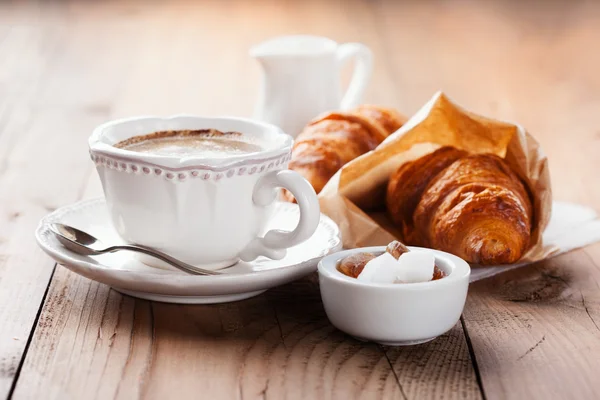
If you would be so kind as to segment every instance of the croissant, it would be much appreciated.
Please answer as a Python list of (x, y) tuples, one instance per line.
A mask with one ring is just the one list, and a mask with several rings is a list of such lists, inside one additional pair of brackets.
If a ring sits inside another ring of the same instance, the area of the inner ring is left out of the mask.
[(509, 264), (518, 261), (528, 248), (531, 234), (533, 208), (529, 194), (524, 184), (503, 159), (493, 154), (472, 154), (450, 147), (442, 147), (434, 152), (402, 166), (391, 176), (387, 189), (386, 204), (391, 219), (397, 225), (407, 244), (434, 248), (454, 254), (472, 263), (483, 265)]
[[(292, 152), (292, 158), (288, 167), (299, 173), (310, 182), (317, 193), (321, 191), (330, 178), (345, 164), (363, 154), (374, 149), (388, 136), (398, 130), (408, 119), (393, 109), (371, 105), (361, 105), (353, 110), (346, 112), (332, 112), (321, 116), (310, 122), (297, 137)], [(291, 194), (284, 190), (283, 199), (293, 201)]]

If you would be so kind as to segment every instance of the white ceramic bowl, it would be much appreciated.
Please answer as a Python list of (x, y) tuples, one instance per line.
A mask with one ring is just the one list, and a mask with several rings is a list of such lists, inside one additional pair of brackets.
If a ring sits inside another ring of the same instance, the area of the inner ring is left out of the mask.
[(392, 346), (411, 345), (427, 342), (448, 331), (458, 322), (465, 304), (469, 281), (470, 269), (468, 263), (456, 256), (440, 251), (416, 247), (408, 247), (413, 251), (428, 251), (434, 254), (437, 266), (443, 270), (447, 276), (435, 281), (416, 283), (383, 284), (365, 283), (345, 275), (337, 270), (337, 265), (340, 260), (353, 253), (364, 252), (379, 254), (385, 251), (385, 246), (359, 248), (335, 253), (324, 258), (319, 262), (318, 267), (321, 294), (327, 316), (335, 327), (360, 340), (366, 340)]

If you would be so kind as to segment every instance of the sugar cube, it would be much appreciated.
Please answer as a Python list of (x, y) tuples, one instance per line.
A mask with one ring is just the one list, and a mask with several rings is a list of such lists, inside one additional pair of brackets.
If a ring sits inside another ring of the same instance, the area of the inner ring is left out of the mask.
[(369, 261), (365, 266), (362, 272), (358, 275), (357, 279), (365, 282), (378, 283), (394, 283), (394, 281), (399, 272), (399, 266), (397, 260), (389, 253), (385, 252), (379, 256)]
[(401, 255), (397, 261), (399, 268), (398, 267), (397, 281), (404, 283), (411, 283), (431, 281), (433, 277), (435, 263), (435, 259), (434, 255), (428, 252), (420, 251), (411, 251)]

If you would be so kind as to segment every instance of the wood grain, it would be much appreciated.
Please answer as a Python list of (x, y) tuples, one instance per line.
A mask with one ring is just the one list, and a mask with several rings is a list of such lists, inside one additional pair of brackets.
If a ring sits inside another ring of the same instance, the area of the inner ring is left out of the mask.
[[(413, 349), (391, 350), (353, 340), (328, 324), (320, 299), (316, 275), (269, 291), (264, 295), (236, 303), (208, 306), (183, 306), (148, 302), (124, 296), (59, 267), (55, 274), (13, 398), (139, 398), (158, 399), (169, 397), (176, 389), (179, 398), (197, 398), (199, 389), (209, 398), (325, 398), (418, 398), (432, 388), (441, 389), (447, 398), (480, 398), (461, 327), (457, 326), (452, 332), (429, 344)], [(84, 192), (85, 198), (101, 194), (100, 182), (94, 177)]]
[[(394, 352), (389, 358), (379, 346), (358, 343), (332, 328), (324, 314), (314, 277), (270, 291), (267, 295), (227, 305), (203, 306), (180, 306), (146, 302), (125, 297), (58, 267), (55, 275), (13, 397), (18, 398), (82, 398), (164, 398), (174, 391), (173, 381), (181, 398), (196, 398), (200, 390), (211, 398), (404, 398), (403, 390), (426, 394), (430, 380), (414, 380), (397, 377), (390, 363), (401, 359), (404, 364), (411, 365), (420, 359), (420, 353)], [(153, 112), (169, 113), (196, 107), (210, 113), (234, 111), (248, 114), (257, 85), (235, 69), (227, 82), (214, 82), (213, 73), (225, 74), (228, 68), (251, 69), (252, 63), (244, 54), (251, 43), (273, 34), (241, 17), (258, 10), (241, 1), (240, 27), (254, 33), (245, 38), (226, 32), (224, 40), (235, 50), (205, 66), (205, 59), (186, 58), (192, 48), (205, 53), (214, 51), (215, 41), (200, 38), (224, 23), (220, 8), (209, 2), (202, 7), (183, 7), (181, 3), (159, 4), (156, 9), (139, 8), (134, 3), (126, 7), (136, 18), (141, 33), (131, 77), (109, 108), (113, 115)], [(442, 371), (432, 376), (451, 376), (437, 381), (447, 388), (468, 387), (466, 391), (449, 391), (449, 397), (478, 397), (479, 393), (469, 359), (461, 326), (432, 344), (430, 349), (450, 348)], [(112, 3), (88, 13), (78, 8), (82, 28), (97, 25), (96, 13), (116, 12)], [(338, 24), (331, 25), (328, 18), (316, 19), (315, 27), (337, 27), (333, 35), (343, 33), (350, 22), (343, 13)], [(148, 30), (151, 25), (172, 29), (179, 45), (174, 49), (170, 48), (172, 41)], [(286, 19), (300, 28), (303, 22), (289, 14), (274, 10), (267, 3), (261, 9), (273, 13), (274, 19)], [(173, 59), (188, 61), (184, 69), (181, 63), (156, 63), (156, 49), (171, 52)], [(437, 371), (438, 357), (430, 357), (427, 362), (419, 361), (416, 371)], [(201, 91), (212, 93), (241, 93), (235, 99), (198, 96)], [(83, 196), (88, 197), (101, 194), (95, 175)], [(322, 5), (312, 1), (298, 10), (302, 13), (315, 14)], [(201, 28), (194, 22), (200, 12), (209, 17)], [(179, 78), (168, 82), (157, 79), (164, 74)], [(324, 6), (341, 8), (341, 3)], [(171, 17), (179, 17), (175, 26)], [(186, 85), (186, 91), (175, 90)]]
[[(590, 255), (590, 250), (580, 250), (536, 265), (532, 267), (512, 272), (472, 285), (468, 302), (464, 315), (466, 326), (473, 344), (485, 391), (489, 398), (565, 398), (591, 399), (597, 397), (599, 386), (594, 372), (600, 368), (600, 359), (596, 356), (600, 350), (600, 285), (600, 270)], [(598, 256), (600, 248), (596, 245), (592, 249)]]
[(476, 360), (471, 358), (462, 324), (429, 344), (406, 348), (387, 348), (355, 341), (333, 328), (325, 317), (314, 276), (271, 290), (259, 297), (225, 305), (181, 306), (149, 302), (126, 297), (59, 267), (55, 272), (21, 370), (20, 363), (52, 270), (52, 262), (36, 249), (31, 234), (38, 220), (46, 211), (81, 197), (99, 196), (101, 191), (85, 150), (89, 130), (103, 119), (139, 114), (197, 113), (250, 115), (258, 88), (259, 68), (247, 55), (248, 47), (272, 35), (302, 32), (326, 35), (340, 41), (362, 41), (375, 52), (375, 72), (365, 100), (390, 105), (409, 115), (440, 89), (471, 110), (495, 117), (519, 121), (534, 134), (548, 154), (556, 198), (597, 206), (600, 190), (595, 184), (599, 133), (596, 116), (600, 105), (599, 53), (592, 50), (600, 37), (600, 3), (579, 1), (479, 2), (471, 1), (265, 1), (208, 1), (0, 3), (0, 55), (0, 89), (0, 321), (0, 397), (7, 395), (18, 371), (13, 399), (46, 398), (164, 398), (177, 393), (178, 398), (482, 398), (476, 377), (479, 373), (486, 398), (595, 398), (600, 390), (594, 374), (598, 366), (600, 312), (599, 245), (472, 285), (463, 319)]
[[(589, 52), (600, 36), (600, 4), (588, 2), (532, 2), (513, 3), (487, 2), (475, 7), (462, 7), (440, 1), (438, 13), (430, 13), (430, 3), (426, 2), (409, 14), (399, 8), (380, 7), (385, 36), (398, 38), (394, 45), (404, 50), (397, 52), (387, 51), (397, 71), (421, 69), (422, 75), (408, 74), (410, 78), (400, 84), (411, 101), (425, 88), (425, 93), (441, 87), (460, 103), (484, 114), (521, 122), (541, 143), (549, 158), (555, 198), (586, 204), (597, 208), (600, 198), (596, 181), (598, 145), (597, 111), (600, 105), (600, 79), (590, 68), (600, 67), (600, 57)], [(596, 398), (600, 392), (600, 385), (592, 372), (597, 370), (600, 332), (597, 328), (599, 311), (598, 245), (523, 269), (472, 285), (464, 315), (465, 325), (473, 346), (485, 394), (488, 399), (531, 398)], [(409, 28), (421, 39), (415, 42), (398, 27), (407, 25), (416, 16), (420, 25)], [(470, 26), (468, 30), (455, 29), (458, 20)], [(427, 40), (443, 37), (443, 41)]]
[[(460, 326), (431, 343), (412, 349), (385, 350), (375, 345), (355, 341), (333, 328), (324, 316), (315, 276), (275, 289), (255, 298), (235, 303), (210, 306), (181, 306), (135, 300), (59, 268), (53, 280), (50, 293), (13, 398), (141, 398), (156, 399), (168, 397), (176, 389), (179, 398), (197, 398), (199, 391), (211, 398), (325, 398), (420, 398), (422, 394), (442, 393), (449, 398), (480, 398)], [(389, 366), (395, 363), (396, 374)]]
[[(65, 40), (64, 31), (65, 16), (51, 9), (40, 19), (46, 9), (27, 5), (18, 9), (6, 4), (0, 4), (0, 54), (0, 121), (0, 322), (0, 397), (7, 396), (12, 386), (52, 272), (54, 263), (38, 249), (32, 234), (42, 216), (64, 203), (77, 199), (90, 169), (85, 142), (77, 140), (87, 133), (92, 126), (105, 118), (104, 113), (86, 108), (88, 103), (66, 98), (63, 107), (55, 107), (54, 97), (48, 95), (54, 87), (65, 92), (76, 86), (83, 91), (87, 85), (69, 72), (72, 57), (86, 53), (79, 42)], [(119, 83), (107, 74), (107, 89)]]
[(451, 397), (465, 399), (478, 399), (483, 397), (478, 384), (475, 371), (461, 324), (459, 323), (451, 330), (435, 341), (426, 344), (403, 348), (385, 348), (386, 356), (393, 366), (394, 373), (401, 387), (405, 398), (413, 399), (432, 398), (446, 398)]

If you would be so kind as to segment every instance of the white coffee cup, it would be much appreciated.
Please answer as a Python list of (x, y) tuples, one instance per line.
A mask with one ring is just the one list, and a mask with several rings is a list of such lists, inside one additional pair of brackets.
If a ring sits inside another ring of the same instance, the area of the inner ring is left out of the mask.
[[(127, 242), (155, 248), (193, 265), (207, 269), (217, 269), (235, 264), (238, 260), (251, 261), (261, 255), (275, 260), (283, 258), (288, 248), (303, 242), (314, 233), (320, 218), (320, 209), (314, 189), (302, 176), (288, 169), (293, 139), (274, 125), (242, 118), (226, 117), (213, 118), (181, 115), (167, 118), (149, 117), (130, 118), (108, 122), (96, 128), (89, 140), (91, 158), (95, 162), (113, 224), (121, 237)], [(134, 136), (144, 135), (160, 131), (213, 128), (224, 132), (236, 131), (262, 146), (263, 150), (256, 153), (234, 154), (216, 158), (204, 158), (200, 156), (177, 157), (138, 152), (115, 147), (116, 143)], [(271, 215), (279, 187), (287, 188), (296, 198), (301, 212), (298, 226), (291, 232), (275, 230), (264, 233), (266, 224)]]

